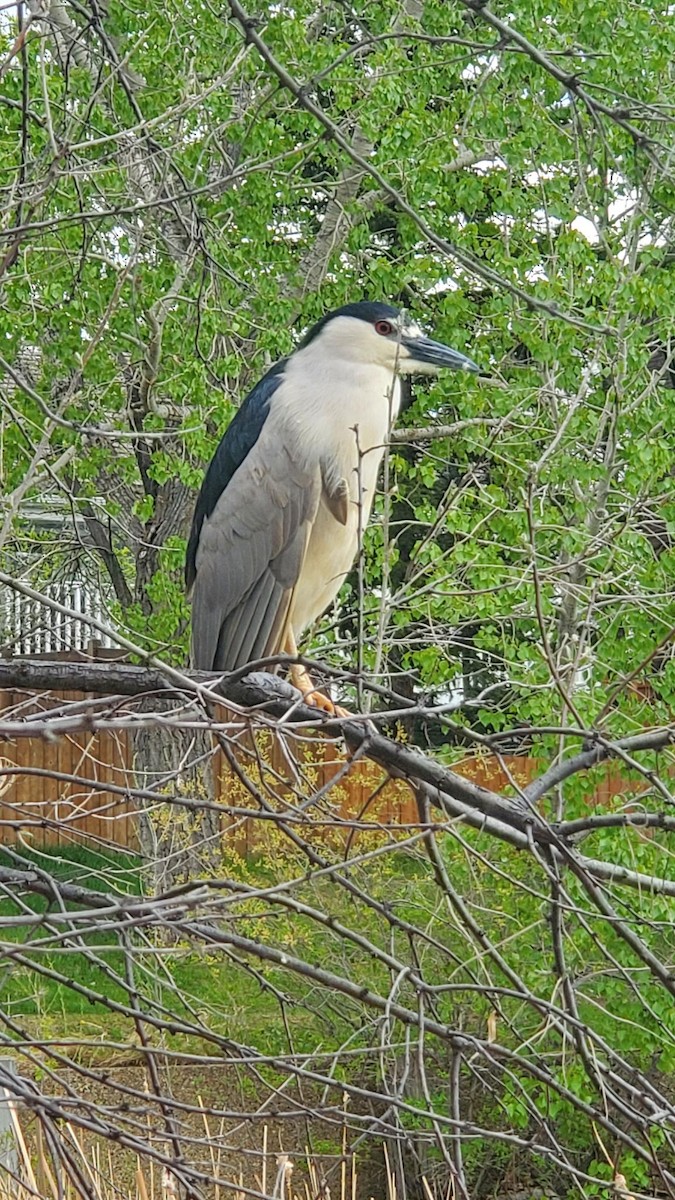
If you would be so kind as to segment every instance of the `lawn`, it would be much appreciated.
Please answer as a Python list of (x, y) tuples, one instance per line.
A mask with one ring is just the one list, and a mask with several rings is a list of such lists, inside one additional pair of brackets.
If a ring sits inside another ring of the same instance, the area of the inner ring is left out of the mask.
[[(145, 1011), (167, 1009), (178, 1018), (254, 1045), (263, 1039), (269, 1052), (287, 1052), (291, 1037), (295, 1051), (312, 1050), (319, 1044), (337, 1044), (358, 1034), (359, 1022), (348, 1001), (337, 1010), (328, 996), (315, 992), (308, 1008), (303, 984), (272, 968), (262, 969), (238, 955), (236, 960), (220, 947), (197, 946), (187, 942), (158, 943), (155, 933), (137, 929), (131, 935), (134, 978)], [(135, 1035), (131, 1017), (110, 1007), (108, 1000), (128, 1008), (130, 997), (125, 985), (125, 955), (113, 930), (64, 934), (63, 923), (47, 923), (60, 904), (25, 892), (13, 896), (5, 887), (0, 903), (0, 1015), (56, 1036), (88, 1030), (87, 1038), (128, 1041)], [(43, 871), (58, 882), (76, 883), (101, 892), (140, 895), (142, 891), (141, 858), (127, 853), (98, 852), (76, 845), (42, 850), (0, 851), (0, 866)], [(282, 910), (270, 917), (268, 905), (245, 901), (237, 911), (235, 928), (248, 936), (256, 936), (314, 961), (329, 963), (335, 952), (331, 931)], [(255, 885), (275, 882), (268, 861), (240, 862), (229, 866)], [(314, 902), (329, 885), (314, 885)], [(280, 1020), (280, 1001), (284, 1008), (284, 1020)]]

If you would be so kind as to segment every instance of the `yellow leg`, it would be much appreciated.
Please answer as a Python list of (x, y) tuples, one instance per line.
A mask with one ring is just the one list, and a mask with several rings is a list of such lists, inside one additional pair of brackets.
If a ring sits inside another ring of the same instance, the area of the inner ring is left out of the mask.
[[(320, 708), (331, 716), (346, 717), (350, 715), (348, 711), (341, 707), (336, 705), (315, 686), (307, 670), (302, 664), (294, 663), (290, 669), (290, 679), (293, 685), (301, 692), (306, 703), (311, 706)], [(289, 628), (284, 648), (286, 653), (292, 656), (297, 656), (297, 647), (293, 632)]]

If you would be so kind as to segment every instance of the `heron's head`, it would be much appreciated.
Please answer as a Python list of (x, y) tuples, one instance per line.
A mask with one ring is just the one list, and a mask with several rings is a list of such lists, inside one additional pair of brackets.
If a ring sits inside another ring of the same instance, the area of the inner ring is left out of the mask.
[(327, 359), (373, 364), (384, 367), (399, 374), (434, 374), (445, 368), (478, 372), (478, 367), (470, 358), (442, 343), (429, 338), (405, 313), (390, 305), (376, 302), (360, 302), (346, 305), (328, 314), (309, 330), (299, 347), (299, 352), (311, 346), (315, 354), (324, 354)]

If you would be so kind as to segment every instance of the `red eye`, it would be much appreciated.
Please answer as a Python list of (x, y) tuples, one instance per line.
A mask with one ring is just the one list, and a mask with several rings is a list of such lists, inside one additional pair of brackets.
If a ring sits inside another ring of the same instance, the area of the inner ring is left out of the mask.
[(386, 336), (391, 335), (394, 331), (393, 325), (388, 320), (378, 320), (374, 326), (375, 330), (379, 335)]

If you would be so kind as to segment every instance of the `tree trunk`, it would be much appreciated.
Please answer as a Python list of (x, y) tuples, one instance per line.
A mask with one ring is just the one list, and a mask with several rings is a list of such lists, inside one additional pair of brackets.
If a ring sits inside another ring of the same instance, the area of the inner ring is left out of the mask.
[[(136, 786), (145, 791), (151, 790), (157, 792), (157, 801), (138, 799), (138, 836), (146, 867), (146, 889), (154, 895), (161, 894), (180, 884), (204, 875), (213, 876), (220, 861), (221, 834), (219, 815), (203, 805), (214, 800), (214, 746), (210, 733), (153, 727), (140, 729), (134, 734), (132, 744)], [(169, 712), (177, 706), (170, 700), (149, 699), (142, 704), (145, 711)]]

